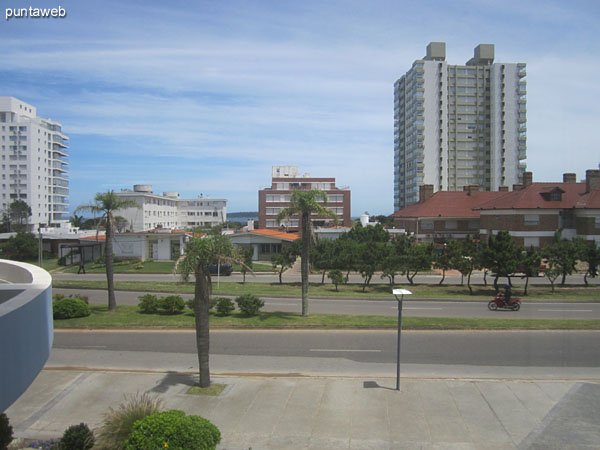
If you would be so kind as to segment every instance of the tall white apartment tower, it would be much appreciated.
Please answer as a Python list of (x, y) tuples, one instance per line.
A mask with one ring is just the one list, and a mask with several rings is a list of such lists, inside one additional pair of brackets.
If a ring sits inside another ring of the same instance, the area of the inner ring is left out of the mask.
[(494, 44), (480, 44), (475, 48), (474, 57), (464, 65), (449, 65), (445, 60), (445, 42), (432, 42), (427, 46), (426, 57), (414, 62), (411, 69), (394, 83), (394, 211), (399, 210), (418, 201), (419, 186), (429, 184), (434, 186), (434, 190), (462, 190), (467, 186), (477, 184), (483, 190), (496, 191), (502, 186), (511, 186), (521, 183), (526, 166), (526, 63), (494, 63)]
[(69, 189), (68, 166), (68, 137), (62, 133), (61, 124), (48, 119), (37, 117), (36, 108), (14, 97), (0, 97), (0, 206), (3, 211), (15, 200), (22, 200), (30, 206), (33, 215), (29, 218), (30, 229), (35, 230), (40, 226), (66, 226), (68, 222), (68, 203)]

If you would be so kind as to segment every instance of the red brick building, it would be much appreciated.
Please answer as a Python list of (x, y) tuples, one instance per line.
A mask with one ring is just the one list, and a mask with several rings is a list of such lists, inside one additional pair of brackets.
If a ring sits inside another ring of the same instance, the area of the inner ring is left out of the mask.
[(531, 172), (523, 173), (523, 185), (515, 185), (511, 193), (506, 188), (497, 192), (479, 191), (478, 186), (467, 186), (463, 192), (441, 191), (433, 194), (433, 186), (427, 185), (421, 186), (419, 203), (414, 204), (393, 214), (395, 227), (404, 228), (407, 232), (414, 233), (419, 241), (439, 243), (452, 239), (460, 239), (478, 232), (483, 238), (501, 231), (508, 231), (520, 245), (542, 247), (551, 241), (556, 231), (561, 230), (564, 238), (570, 239), (577, 236), (585, 239), (600, 242), (600, 170), (587, 170), (585, 182), (576, 182), (576, 174), (564, 174), (562, 182), (550, 182), (534, 183)]
[(463, 191), (440, 191), (433, 193), (433, 185), (424, 185), (420, 187), (419, 202), (411, 205), (393, 214), (395, 228), (404, 229), (411, 234), (415, 234), (418, 241), (423, 242), (443, 243), (445, 241), (457, 239), (463, 239), (468, 235), (473, 235), (480, 232), (480, 213), (476, 208), (483, 204), (501, 196), (506, 195), (505, 191), (496, 192), (480, 191), (477, 185), (466, 186)]
[(525, 172), (522, 187), (501, 197), (482, 204), (478, 208), (480, 215), (480, 224), (482, 237), (494, 234), (501, 230), (508, 230), (519, 244), (526, 246), (542, 247), (551, 241), (557, 230), (562, 230), (562, 237), (570, 239), (577, 236), (589, 240), (600, 241), (600, 170), (587, 170), (585, 182), (576, 182), (576, 174), (563, 174), (563, 182), (548, 182), (534, 183), (530, 172)]
[[(306, 174), (300, 176), (297, 166), (273, 166), (272, 171), (272, 187), (259, 190), (258, 195), (259, 204), (258, 225), (259, 229), (279, 229), (283, 227), (290, 232), (299, 231), (299, 216), (294, 216), (280, 224), (277, 220), (277, 216), (282, 209), (290, 206), (290, 196), (292, 191), (298, 189), (305, 190), (318, 189), (324, 191), (327, 195), (326, 208), (335, 213), (338, 218), (338, 226), (350, 226), (351, 222), (350, 197), (350, 188), (338, 188), (335, 183), (335, 178), (314, 178)], [(328, 227), (335, 224), (329, 217), (313, 216), (311, 218), (314, 226)]]

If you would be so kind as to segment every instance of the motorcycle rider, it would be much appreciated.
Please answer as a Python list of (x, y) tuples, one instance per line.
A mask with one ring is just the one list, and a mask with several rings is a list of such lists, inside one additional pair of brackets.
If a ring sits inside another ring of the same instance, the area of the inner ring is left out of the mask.
[(511, 297), (511, 287), (510, 283), (506, 283), (505, 286), (505, 291), (503, 297), (502, 295), (502, 300), (505, 308), (506, 307), (507, 307)]

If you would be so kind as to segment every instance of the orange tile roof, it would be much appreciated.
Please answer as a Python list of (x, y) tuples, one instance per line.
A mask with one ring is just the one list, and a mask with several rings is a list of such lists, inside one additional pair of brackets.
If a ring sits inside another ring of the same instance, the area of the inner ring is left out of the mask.
[(274, 237), (290, 241), (294, 241), (300, 238), (300, 235), (296, 233), (289, 233), (276, 230), (266, 229), (256, 229), (248, 232), (252, 233), (267, 236)]
[(92, 240), (105, 241), (106, 237), (103, 233), (102, 235), (94, 236), (96, 235), (88, 236), (84, 236), (79, 239), (81, 240)]

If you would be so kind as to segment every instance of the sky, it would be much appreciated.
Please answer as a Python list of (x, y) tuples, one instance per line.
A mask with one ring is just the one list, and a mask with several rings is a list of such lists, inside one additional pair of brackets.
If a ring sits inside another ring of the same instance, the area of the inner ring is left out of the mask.
[[(0, 66), (0, 96), (14, 96), (36, 107), (39, 116), (59, 121), (69, 138), (70, 209), (90, 202), (96, 193), (150, 183), (156, 193), (175, 191), (187, 199), (199, 196), (228, 199), (228, 212), (258, 210), (258, 190), (270, 186), (272, 165), (293, 165), (315, 177), (335, 177), (338, 186), (351, 188), (352, 216), (393, 213), (393, 83), (424, 55), (429, 41), (446, 41), (446, 60), (451, 64), (465, 64), (479, 43), (495, 43), (495, 62), (527, 63), (527, 165), (537, 181), (561, 181), (563, 172), (574, 172), (583, 180), (586, 169), (598, 168), (600, 157), (595, 128), (600, 125), (600, 1), (515, 1), (511, 0), (365, 1), (246, 1), (0, 0), (0, 35), (2, 62)], [(6, 18), (7, 9), (60, 7), (67, 13), (63, 18)]]

